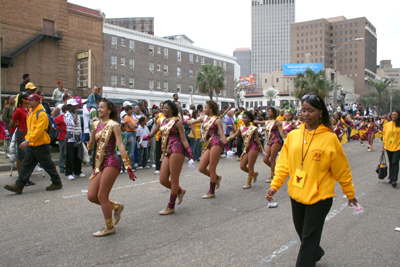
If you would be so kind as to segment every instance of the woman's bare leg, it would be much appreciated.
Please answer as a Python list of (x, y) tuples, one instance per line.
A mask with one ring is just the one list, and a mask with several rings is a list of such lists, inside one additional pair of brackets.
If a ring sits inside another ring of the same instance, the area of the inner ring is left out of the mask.
[(210, 177), (210, 173), (207, 167), (209, 163), (210, 157), (210, 149), (206, 149), (201, 157), (199, 165), (199, 171), (205, 175), (208, 175), (206, 176)]
[(273, 172), (274, 174), (276, 162), (276, 158), (281, 147), (281, 145), (276, 143), (271, 146), (271, 156), (270, 160), (271, 164), (271, 172)]
[(171, 183), (169, 179), (170, 173), (170, 168), (169, 164), (170, 160), (168, 157), (164, 156), (161, 163), (159, 180), (162, 185), (169, 189), (171, 189)]
[(249, 170), (247, 166), (248, 162), (248, 153), (247, 153), (243, 155), (242, 153), (242, 158), (240, 164), (240, 166), (241, 170), (242, 170), (247, 173), (249, 173)]
[(267, 145), (265, 149), (265, 154), (266, 154), (263, 159), (263, 162), (270, 167), (271, 167), (271, 163), (270, 159), (271, 155), (271, 146), (269, 145)]
[(220, 146), (212, 146), (210, 150), (209, 159), (209, 163), (208, 168), (210, 175), (210, 182), (212, 183), (216, 183), (218, 178), (218, 176), (216, 172), (217, 165), (218, 165), (223, 148)]
[(254, 171), (254, 166), (258, 156), (259, 152), (258, 150), (251, 150), (247, 153), (248, 155), (248, 161), (247, 166), (249, 175), (253, 176), (255, 172)]
[(113, 167), (106, 167), (101, 174), (100, 182), (98, 192), (97, 198), (100, 203), (105, 219), (109, 219), (112, 218), (112, 205), (109, 199), (109, 194), (114, 184), (117, 177), (118, 177), (119, 173), (118, 169), (117, 169)]

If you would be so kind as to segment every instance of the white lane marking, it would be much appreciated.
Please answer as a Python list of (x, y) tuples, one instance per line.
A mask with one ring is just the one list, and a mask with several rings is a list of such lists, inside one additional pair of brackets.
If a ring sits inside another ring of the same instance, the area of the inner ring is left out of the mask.
[[(258, 263), (253, 267), (261, 267), (268, 266), (273, 260), (299, 243), (300, 243), (300, 240), (297, 236), (296, 238), (290, 241), (282, 246), (277, 250), (273, 252)], [(347, 207), (348, 207), (348, 203), (347, 202), (342, 204), (339, 208), (330, 212), (327, 216), (325, 220), (325, 222), (326, 222), (333, 218)], [(364, 195), (366, 194), (364, 193), (360, 193), (356, 198), (358, 199)]]
[[(112, 188), (112, 190), (116, 190), (121, 189), (132, 187), (148, 184), (155, 183), (155, 182), (159, 182), (159, 180), (156, 180), (152, 181), (145, 182), (139, 183), (137, 183), (129, 185), (117, 187)], [(81, 193), (79, 194), (71, 195), (67, 196), (63, 196), (61, 197), (65, 199), (69, 198), (76, 197), (84, 195), (86, 195), (86, 193)]]

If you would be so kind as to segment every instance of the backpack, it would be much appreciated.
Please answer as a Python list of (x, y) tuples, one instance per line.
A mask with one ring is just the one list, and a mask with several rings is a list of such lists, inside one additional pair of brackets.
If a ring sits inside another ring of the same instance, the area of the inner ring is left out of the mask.
[[(37, 113), (37, 121), (39, 116), (39, 115), (41, 112), (45, 112), (46, 116), (47, 115), (49, 122), (48, 128), (46, 130), (51, 140), (55, 139), (58, 135), (58, 127), (57, 127), (53, 117), (49, 114), (43, 109), (44, 110), (39, 110)], [(29, 115), (32, 112), (29, 112), (28, 117)]]

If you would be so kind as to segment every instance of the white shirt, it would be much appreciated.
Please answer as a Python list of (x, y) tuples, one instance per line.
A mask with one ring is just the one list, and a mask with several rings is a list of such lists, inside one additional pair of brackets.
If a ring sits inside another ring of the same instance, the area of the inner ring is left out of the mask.
[(89, 122), (90, 118), (89, 116), (90, 112), (88, 110), (86, 106), (86, 103), (83, 107), (83, 123), (84, 133), (88, 133), (90, 137), (91, 133), (89, 126)]
[[(143, 136), (150, 134), (149, 130), (147, 126), (142, 127), (140, 124), (136, 131), (136, 137), (140, 136), (140, 140), (142, 140)], [(146, 141), (143, 140), (141, 144), (144, 148), (146, 148), (148, 147), (148, 143), (147, 139)], [(139, 142), (137, 144), (139, 149), (140, 147), (141, 149)]]
[(60, 115), (65, 113), (62, 112), (62, 108), (64, 104), (60, 104), (56, 107), (59, 108), (60, 111), (59, 112)]
[(353, 111), (356, 111), (357, 109), (357, 104), (353, 104)]
[(121, 123), (124, 123), (124, 116), (127, 114), (125, 110), (123, 110), (120, 114)]
[[(74, 119), (75, 115), (67, 111), (65, 115), (64, 116), (64, 122), (66, 123), (67, 133), (70, 133), (74, 135), (81, 135), (82, 131), (81, 128), (81, 124), (79, 115), (76, 116), (78, 116), (77, 120), (77, 124), (75, 124)], [(67, 140), (67, 142), (75, 142), (74, 138), (72, 137)]]

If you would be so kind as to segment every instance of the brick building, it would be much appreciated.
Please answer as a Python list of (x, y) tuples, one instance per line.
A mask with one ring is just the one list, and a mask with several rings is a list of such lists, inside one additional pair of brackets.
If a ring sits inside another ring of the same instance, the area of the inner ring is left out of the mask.
[(147, 99), (150, 105), (159, 103), (168, 99), (172, 99), (172, 94), (177, 92), (184, 109), (188, 107), (188, 103), (202, 104), (209, 99), (208, 95), (203, 95), (197, 92), (195, 79), (196, 73), (202, 64), (213, 64), (221, 66), (225, 69), (226, 77), (226, 90), (219, 95), (219, 102), (223, 107), (229, 102), (234, 102), (234, 81), (235, 61), (234, 57), (203, 49), (192, 45), (193, 41), (184, 35), (176, 35), (163, 38), (106, 23), (104, 23), (103, 29), (104, 35), (103, 80), (103, 94), (110, 98), (130, 99), (134, 100)]
[(24, 73), (29, 73), (34, 84), (47, 95), (51, 95), (57, 84), (58, 80), (64, 80), (64, 87), (72, 91), (74, 95), (88, 96), (90, 92), (90, 87), (94, 85), (102, 86), (103, 48), (103, 15), (98, 11), (69, 3), (65, 0), (39, 0), (33, 1), (16, 0), (12, 1), (3, 1), (0, 10), (1, 42), (2, 94), (15, 94), (19, 91), (19, 87)]
[(355, 94), (362, 94), (375, 90), (369, 81), (368, 83), (368, 78), (376, 79), (377, 63), (377, 39), (376, 28), (364, 17), (350, 19), (340, 16), (338, 17), (295, 23), (291, 25), (291, 63), (326, 63), (325, 68), (334, 68), (334, 51), (340, 48), (343, 44), (352, 39), (361, 38), (365, 39), (361, 41), (352, 41), (346, 44), (337, 54), (337, 71), (341, 74), (354, 80), (355, 82)]

